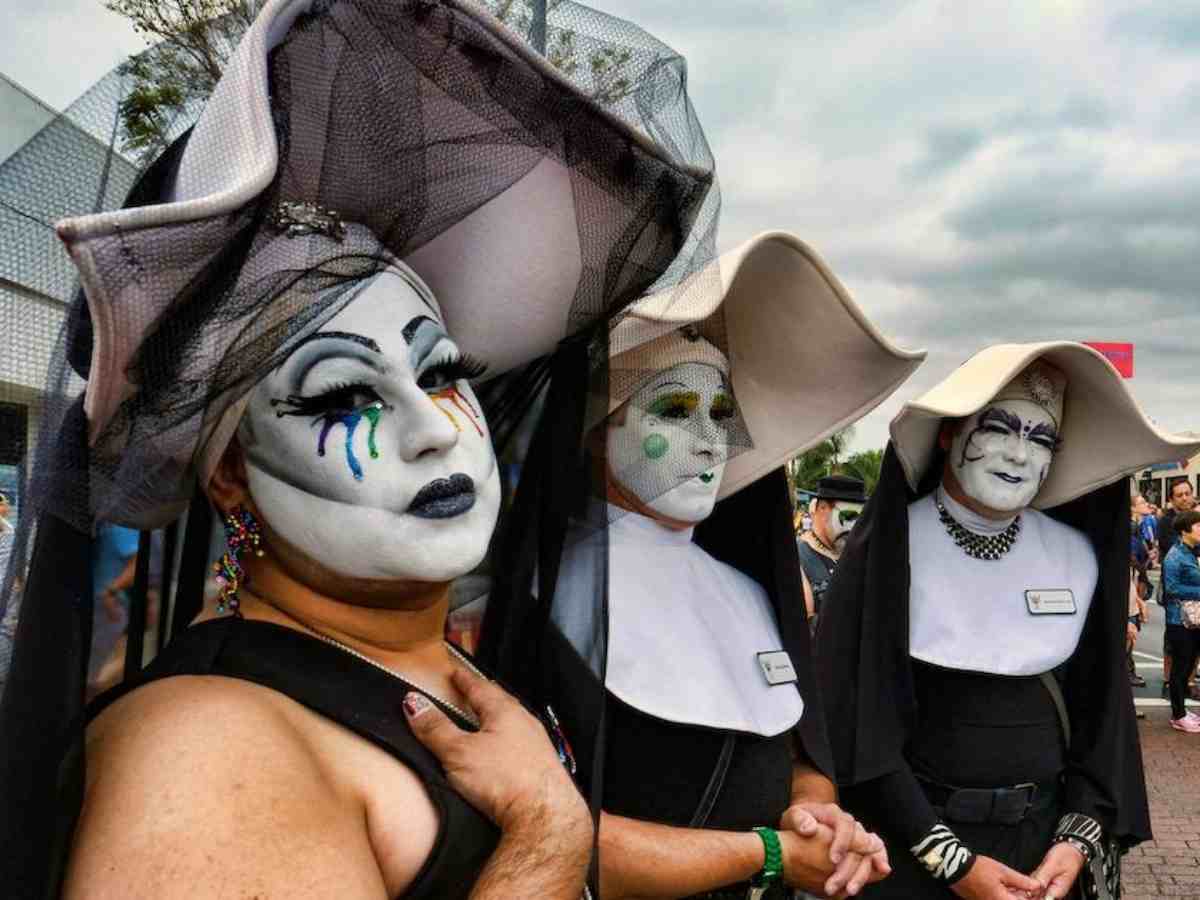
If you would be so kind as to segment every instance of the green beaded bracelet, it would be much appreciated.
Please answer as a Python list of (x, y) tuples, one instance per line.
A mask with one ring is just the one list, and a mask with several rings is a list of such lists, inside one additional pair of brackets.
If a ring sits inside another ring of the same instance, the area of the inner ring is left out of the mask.
[(759, 887), (768, 885), (782, 877), (783, 871), (782, 850), (778, 834), (774, 829), (763, 827), (757, 827), (753, 829), (763, 842), (765, 854), (763, 867), (751, 882), (753, 886)]

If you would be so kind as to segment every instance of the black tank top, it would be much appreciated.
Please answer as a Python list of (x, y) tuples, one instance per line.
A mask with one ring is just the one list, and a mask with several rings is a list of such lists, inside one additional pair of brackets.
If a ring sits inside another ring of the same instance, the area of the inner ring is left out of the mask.
[(819, 615), (822, 610), (823, 599), (830, 586), (837, 562), (812, 548), (806, 541), (796, 540), (801, 567), (809, 583), (812, 590), (814, 604), (814, 614)]
[[(439, 813), (440, 829), (434, 848), (403, 898), (409, 900), (451, 900), (467, 898), (482, 869), (499, 841), (499, 830), (452, 789), (437, 759), (412, 735), (400, 705), (407, 688), (406, 683), (316, 638), (270, 623), (228, 617), (186, 628), (137, 678), (98, 697), (88, 708), (89, 721), (118, 698), (148, 682), (177, 675), (215, 675), (239, 678), (271, 688), (319, 714), (342, 725), (391, 754), (419, 777)], [(445, 706), (441, 707), (459, 726), (470, 729), (470, 724)]]

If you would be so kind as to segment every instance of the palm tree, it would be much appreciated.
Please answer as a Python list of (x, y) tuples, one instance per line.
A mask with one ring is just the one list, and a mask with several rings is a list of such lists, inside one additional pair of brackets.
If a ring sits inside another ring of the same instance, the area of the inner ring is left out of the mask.
[(786, 469), (793, 490), (815, 490), (819, 479), (842, 470), (841, 460), (854, 435), (854, 431), (852, 426), (833, 434), (820, 443), (794, 458), (787, 463)]
[(879, 480), (884, 456), (884, 451), (880, 449), (861, 451), (850, 456), (842, 467), (843, 474), (858, 478), (864, 482), (866, 492), (868, 496), (873, 492)]

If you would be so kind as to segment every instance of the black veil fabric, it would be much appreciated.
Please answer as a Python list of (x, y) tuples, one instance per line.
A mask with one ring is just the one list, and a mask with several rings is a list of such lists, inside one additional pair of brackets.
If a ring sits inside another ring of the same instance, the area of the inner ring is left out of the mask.
[(833, 781), (834, 775), (833, 759), (826, 723), (826, 704), (818, 688), (803, 593), (800, 565), (796, 550), (789, 482), (785, 471), (780, 467), (717, 504), (712, 516), (696, 527), (695, 541), (714, 557), (749, 575), (765, 588), (778, 622), (784, 649), (793, 661), (798, 679), (797, 687), (804, 701), (803, 716), (794, 729), (799, 744), (814, 767)]
[[(910, 490), (892, 444), (888, 445), (879, 482), (849, 537), (826, 600), (818, 636), (818, 686), (827, 709), (836, 711), (828, 721), (837, 779), (842, 787), (858, 787), (906, 768), (904, 750), (918, 719), (909, 646), (908, 504), (932, 491), (941, 480), (944, 452), (937, 452), (916, 493)], [(1071, 721), (1072, 739), (1067, 755), (1064, 809), (1091, 816), (1126, 847), (1152, 838), (1135, 713), (1125, 665), (1125, 624), (1128, 606), (1128, 492), (1124, 481), (1119, 481), (1044, 512), (1084, 533), (1093, 544), (1100, 569), (1096, 592), (1076, 651), (1059, 671)]]
[[(498, 533), (493, 576), (477, 653), (482, 664), (539, 710), (550, 706), (561, 722), (575, 758), (576, 778), (591, 800), (594, 817), (600, 813), (590, 786), (602, 784), (604, 696), (602, 670), (599, 677), (549, 620), (561, 559), (578, 536), (571, 523), (586, 515), (588, 503), (598, 486), (596, 470), (585, 443), (586, 397), (605, 374), (605, 354), (594, 345), (581, 341), (563, 346), (550, 362), (550, 380), (544, 411), (533, 433), (511, 507)], [(601, 659), (605, 658), (606, 541), (604, 520), (592, 523), (590, 534), (599, 534), (600, 557), (595, 568), (596, 629), (593, 637)], [(592, 341), (603, 344), (603, 329)]]
[[(712, 158), (686, 92), (686, 66), (678, 54), (634, 26), (572, 2), (552, 4), (547, 30), (549, 67), (530, 66), (466, 4), (452, 0), (317, 0), (269, 56), (280, 166), (265, 191), (231, 213), (147, 232), (118, 234), (91, 249), (115, 284), (154, 285), (163, 307), (126, 309), (139, 346), (121, 374), (132, 387), (108, 422), (88, 422), (82, 409), (98, 334), (71, 264), (53, 230), (62, 217), (162, 202), (175, 180), (200, 106), (189, 107), (166, 129), (172, 143), (156, 162), (125, 154), (118, 109), (132, 84), (117, 71), (0, 165), (0, 230), (13, 252), (0, 265), (0, 352), (28, 362), (15, 389), (0, 379), (0, 403), (23, 403), (36, 412), (13, 466), (30, 485), (21, 494), (15, 543), (0, 581), (0, 621), (16, 620), (10, 669), (0, 672), (0, 882), (10, 897), (56, 896), (85, 782), (82, 742), (94, 603), (90, 564), (96, 530), (111, 521), (167, 529), (160, 626), (147, 651), (159, 649), (199, 612), (205, 590), (213, 513), (197, 489), (195, 455), (209, 426), (270, 368), (352, 299), (354, 285), (429, 243), (515, 184), (540, 160), (551, 159), (570, 173), (582, 255), (582, 274), (567, 316), (569, 335), (559, 353), (485, 384), (481, 392), (499, 446), (532, 423), (546, 391), (563, 398), (604, 371), (587, 343), (645, 291), (672, 287), (714, 257), (717, 204)], [(328, 204), (357, 226), (344, 244), (302, 239), (284, 248), (268, 226), (269, 212), (283, 199)], [(146, 560), (141, 560), (130, 622), (146, 619)], [(140, 632), (130, 636), (124, 676), (131, 679), (142, 662)], [(463, 121), (443, 121), (438, 91), (464, 111)], [(331, 101), (317, 131), (305, 104)], [(508, 564), (493, 553), (493, 570)]]

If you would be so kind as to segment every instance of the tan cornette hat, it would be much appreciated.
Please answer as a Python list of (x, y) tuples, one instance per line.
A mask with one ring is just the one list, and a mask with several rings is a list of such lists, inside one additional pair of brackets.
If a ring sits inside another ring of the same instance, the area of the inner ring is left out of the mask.
[[(694, 322), (702, 335), (708, 318), (721, 315), (728, 349), (728, 369), (733, 391), (753, 447), (734, 454), (726, 466), (719, 497), (727, 497), (870, 412), (897, 389), (924, 362), (925, 350), (910, 351), (897, 347), (873, 325), (815, 251), (789, 232), (763, 232), (721, 257), (677, 289), (641, 299), (609, 337), (612, 364), (619, 369), (643, 347)], [(641, 384), (613, 378), (613, 395), (609, 399), (610, 412), (629, 398)], [(838, 372), (836, 384), (829, 382), (831, 370)]]
[[(1032, 506), (1041, 510), (1058, 506), (1155, 463), (1190, 457), (1200, 451), (1200, 439), (1163, 432), (1147, 418), (1118, 372), (1102, 354), (1081, 343), (1061, 341), (1038, 343), (1002, 344), (983, 349), (920, 398), (907, 402), (890, 424), (891, 439), (911, 488), (915, 490), (932, 461), (942, 420), (970, 417), (996, 398), (1038, 400), (1047, 409), (1061, 408), (1059, 435), (1063, 443)], [(1065, 381), (1065, 395), (1055, 375), (1057, 371)]]

